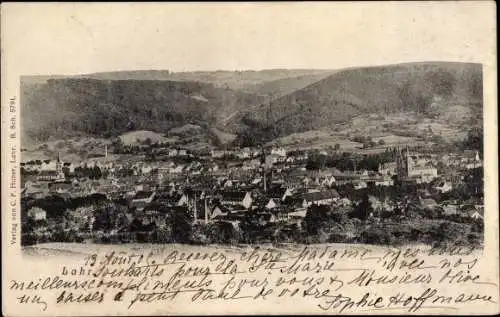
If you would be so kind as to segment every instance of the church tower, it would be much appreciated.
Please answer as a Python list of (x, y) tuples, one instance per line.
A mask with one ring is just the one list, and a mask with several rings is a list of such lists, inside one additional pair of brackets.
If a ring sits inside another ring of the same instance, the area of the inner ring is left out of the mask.
[(398, 147), (396, 157), (397, 169), (397, 173), (400, 178), (404, 177), (408, 177), (409, 173), (409, 167), (408, 160), (410, 159), (409, 157), (408, 148), (403, 154), (403, 152), (400, 147), (399, 149)]
[(60, 154), (58, 151), (58, 154), (56, 164), (56, 171), (59, 172), (57, 173), (62, 172), (62, 163), (60, 159)]
[(411, 155), (410, 154), (408, 146), (406, 146), (405, 162), (406, 164), (406, 175), (408, 176), (412, 175), (412, 171), (415, 164), (415, 163)]
[(56, 164), (57, 179), (62, 180), (65, 178), (63, 170), (63, 163), (60, 158), (60, 154), (58, 151), (58, 154)]

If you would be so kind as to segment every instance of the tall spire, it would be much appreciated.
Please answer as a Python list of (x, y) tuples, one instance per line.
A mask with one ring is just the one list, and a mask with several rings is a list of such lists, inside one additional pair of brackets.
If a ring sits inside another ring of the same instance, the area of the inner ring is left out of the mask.
[(196, 223), (197, 219), (197, 201), (196, 194), (195, 192), (194, 199), (194, 220)]
[(205, 224), (209, 223), (208, 222), (208, 211), (207, 198), (205, 198), (204, 201), (204, 209), (205, 213), (204, 211)]
[(264, 192), (268, 191), (267, 190), (267, 185), (266, 174), (266, 170), (264, 167), (263, 178), (263, 184)]

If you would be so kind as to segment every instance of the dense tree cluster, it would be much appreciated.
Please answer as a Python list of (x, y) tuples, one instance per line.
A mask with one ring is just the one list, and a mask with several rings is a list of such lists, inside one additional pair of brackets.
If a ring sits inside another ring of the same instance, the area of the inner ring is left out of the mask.
[[(73, 136), (80, 133), (97, 136), (110, 137), (117, 136), (128, 131), (137, 130), (167, 131), (173, 127), (189, 124), (206, 123), (214, 124), (219, 116), (238, 106), (255, 105), (261, 97), (252, 94), (219, 88), (207, 83), (180, 81), (146, 80), (108, 80), (65, 78), (67, 79), (51, 79), (45, 84), (22, 86), (23, 100), (27, 109), (38, 119), (39, 124), (30, 128), (27, 132), (33, 140), (43, 141), (55, 134)], [(192, 96), (203, 96), (207, 101), (200, 100)]]
[(313, 153), (309, 156), (305, 167), (309, 170), (317, 170), (327, 168), (336, 168), (342, 171), (355, 169), (360, 170), (378, 171), (379, 165), (388, 162), (394, 161), (396, 154), (396, 149), (388, 149), (380, 154), (364, 155), (362, 156), (347, 152), (341, 153), (333, 153), (325, 155), (318, 153)]

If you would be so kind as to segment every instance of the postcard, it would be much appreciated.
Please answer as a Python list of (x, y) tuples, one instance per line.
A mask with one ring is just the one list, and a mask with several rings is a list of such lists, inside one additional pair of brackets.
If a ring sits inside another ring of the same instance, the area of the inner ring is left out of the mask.
[(1, 3), (2, 121), (2, 308), (4, 316), (269, 315), (499, 314), (499, 270), (496, 21), (494, 1), (448, 2), (90, 3)]

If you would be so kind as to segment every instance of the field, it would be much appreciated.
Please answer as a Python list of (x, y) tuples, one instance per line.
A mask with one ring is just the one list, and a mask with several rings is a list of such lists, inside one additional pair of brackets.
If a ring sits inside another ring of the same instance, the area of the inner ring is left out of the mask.
[[(59, 154), (63, 161), (78, 162), (94, 155), (104, 155), (106, 146), (111, 144), (110, 140), (101, 138), (85, 137), (77, 137), (69, 139), (49, 141), (35, 145), (24, 147), (22, 151), (22, 161), (39, 160), (47, 160), (45, 159), (55, 160)], [(114, 159), (110, 156), (108, 156), (109, 159)]]
[[(384, 151), (386, 148), (410, 145), (430, 145), (436, 142), (434, 138), (438, 137), (444, 142), (453, 142), (465, 139), (467, 135), (466, 130), (468, 126), (462, 123), (463, 117), (459, 112), (454, 116), (448, 113), (443, 114), (436, 118), (425, 118), (418, 114), (410, 112), (404, 112), (387, 115), (377, 115), (371, 114), (358, 116), (345, 123), (335, 125), (330, 128), (325, 128), (298, 133), (294, 133), (274, 140), (268, 143), (280, 145), (292, 149), (300, 148), (309, 149), (321, 149), (334, 148), (338, 143), (341, 151), (352, 151), (368, 154)], [(369, 148), (363, 148), (363, 143), (354, 141), (355, 137), (362, 138), (368, 138), (376, 144)]]
[(147, 139), (151, 139), (151, 143), (172, 143), (177, 140), (174, 138), (166, 138), (161, 134), (150, 131), (146, 131), (142, 130), (143, 131), (134, 131), (123, 134), (119, 137), (124, 145), (136, 145), (141, 142), (143, 142)]
[(210, 131), (216, 135), (219, 140), (221, 144), (225, 144), (230, 143), (235, 140), (237, 136), (234, 134), (224, 132), (216, 128), (211, 128)]

